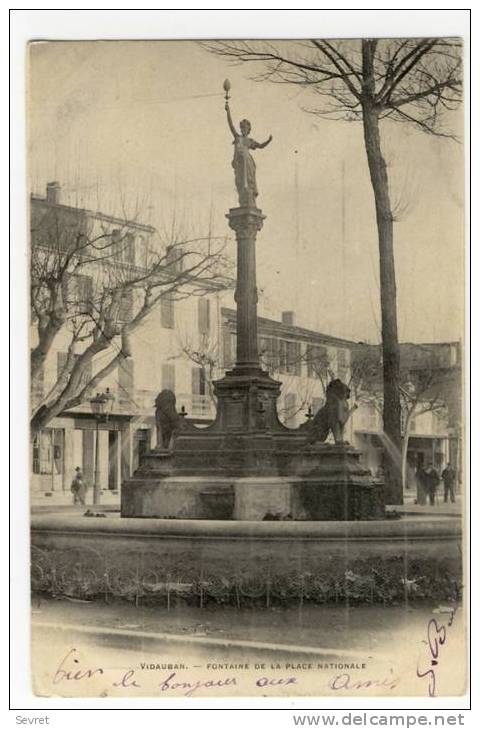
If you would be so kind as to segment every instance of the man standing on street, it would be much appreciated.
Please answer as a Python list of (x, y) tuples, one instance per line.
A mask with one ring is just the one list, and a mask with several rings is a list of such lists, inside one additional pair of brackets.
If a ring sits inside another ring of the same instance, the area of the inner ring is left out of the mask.
[(444, 485), (444, 501), (446, 504), (448, 500), (449, 495), (451, 503), (455, 503), (455, 488), (456, 472), (450, 462), (449, 462), (444, 470), (441, 475)]
[(433, 464), (431, 462), (426, 470), (426, 477), (427, 491), (430, 505), (433, 506), (435, 505), (435, 500), (436, 492), (440, 479), (436, 470)]
[(71, 491), (73, 495), (73, 501), (74, 505), (85, 505), (86, 499), (86, 485), (85, 485), (80, 467), (76, 467), (75, 472), (75, 476), (72, 482), (71, 487)]

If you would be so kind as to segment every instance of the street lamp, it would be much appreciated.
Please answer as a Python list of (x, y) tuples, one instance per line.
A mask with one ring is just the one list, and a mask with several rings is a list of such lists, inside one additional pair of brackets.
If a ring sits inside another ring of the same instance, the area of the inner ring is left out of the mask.
[(99, 443), (99, 423), (105, 415), (107, 421), (113, 406), (114, 397), (110, 392), (108, 387), (104, 393), (97, 393), (96, 396), (90, 399), (90, 404), (92, 412), (95, 418), (96, 424), (95, 453), (94, 480), (93, 503), (99, 505), (101, 492), (100, 485)]

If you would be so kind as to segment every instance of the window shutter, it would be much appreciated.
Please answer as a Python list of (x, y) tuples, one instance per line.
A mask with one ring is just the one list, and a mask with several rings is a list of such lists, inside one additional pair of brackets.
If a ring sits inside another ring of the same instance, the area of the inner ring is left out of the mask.
[(201, 395), (201, 383), (200, 379), (201, 375), (201, 368), (195, 366), (192, 370), (192, 395)]
[(119, 312), (119, 320), (122, 322), (128, 322), (132, 319), (133, 313), (133, 290), (130, 288), (124, 290), (120, 301)]
[(287, 372), (287, 364), (288, 360), (287, 351), (287, 342), (283, 339), (279, 341), (279, 370), (284, 373)]
[(92, 277), (81, 274), (77, 274), (74, 276), (75, 292), (74, 294), (75, 298), (75, 303), (77, 304), (79, 312), (84, 313), (91, 313), (93, 308), (93, 284)]
[(231, 367), (233, 363), (232, 344), (232, 339), (231, 334), (228, 328), (224, 326), (223, 331), (223, 365), (226, 370)]
[(337, 374), (338, 378), (342, 380), (346, 379), (348, 374), (347, 359), (347, 350), (343, 349), (337, 349)]
[(200, 395), (206, 395), (206, 382), (205, 371), (202, 367), (202, 369), (200, 369), (200, 376), (199, 374), (200, 380)]
[(174, 329), (174, 301), (170, 296), (166, 296), (161, 299), (160, 305), (161, 315), (161, 326), (165, 328)]
[(210, 300), (206, 298), (198, 298), (198, 326), (200, 334), (208, 334), (210, 330)]
[(125, 236), (124, 247), (124, 261), (127, 263), (132, 265), (135, 264), (135, 239), (133, 233), (129, 233)]

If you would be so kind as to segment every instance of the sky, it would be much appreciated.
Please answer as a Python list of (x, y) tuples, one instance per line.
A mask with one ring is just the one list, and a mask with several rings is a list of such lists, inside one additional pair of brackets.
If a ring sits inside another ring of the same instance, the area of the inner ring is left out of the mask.
[[(232, 236), (224, 214), (237, 205), (232, 166), (232, 139), (225, 118), (223, 82), (227, 76), (231, 81), (230, 106), (235, 123), (246, 116), (252, 123), (251, 137), (261, 142), (274, 135), (269, 147), (255, 151), (259, 196), (256, 203), (267, 217), (257, 239), (257, 280), (259, 291), (259, 315), (279, 319), (283, 310), (294, 310), (298, 325), (358, 341), (379, 342), (378, 247), (373, 199), (360, 124), (321, 119), (303, 111), (311, 101), (308, 91), (291, 86), (255, 82), (249, 78), (254, 69), (248, 65), (232, 66), (192, 41), (91, 42), (44, 42), (30, 44), (28, 157), (31, 191), (43, 195), (47, 181), (58, 180), (62, 186), (62, 201), (114, 214), (140, 210), (139, 220), (167, 229), (174, 217), (183, 224), (186, 235)], [(399, 336), (402, 341), (426, 342), (459, 340), (463, 331), (464, 270), (463, 146), (452, 141), (428, 136), (405, 125), (384, 122), (382, 136), (390, 178), (392, 199), (406, 209), (394, 227)]]

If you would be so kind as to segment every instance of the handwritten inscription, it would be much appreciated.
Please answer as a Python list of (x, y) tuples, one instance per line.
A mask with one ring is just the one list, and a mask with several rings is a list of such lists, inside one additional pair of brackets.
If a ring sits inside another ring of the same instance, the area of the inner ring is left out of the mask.
[[(191, 696), (201, 689), (224, 689), (238, 685), (237, 676), (229, 675), (223, 675), (214, 679), (202, 680), (186, 680), (176, 672), (172, 671), (156, 685), (160, 693), (174, 693), (185, 696)], [(105, 670), (101, 667), (81, 666), (77, 650), (72, 647), (62, 659), (55, 672), (53, 680), (54, 684), (73, 681), (86, 681), (105, 674)], [(112, 683), (112, 687), (132, 690), (142, 688), (139, 676), (134, 668), (130, 668), (118, 676)], [(297, 678), (290, 676), (284, 677), (264, 675), (255, 680), (255, 685), (259, 688), (285, 687), (297, 683)], [(146, 664), (141, 664), (142, 669)]]
[(379, 688), (383, 687), (392, 690), (397, 687), (400, 679), (393, 677), (387, 677), (379, 679), (370, 679), (354, 680), (349, 673), (345, 673), (336, 675), (329, 683), (330, 689), (337, 691), (342, 689), (345, 690), (356, 690), (374, 688)]
[(178, 691), (186, 696), (191, 696), (200, 688), (223, 688), (229, 686), (237, 686), (237, 681), (235, 677), (226, 677), (222, 679), (190, 682), (178, 680), (176, 678), (177, 674), (173, 672), (170, 676), (159, 684), (159, 687), (162, 692), (169, 690)]
[(89, 667), (85, 668), (80, 668), (79, 660), (76, 656), (78, 653), (75, 648), (72, 648), (61, 661), (56, 671), (52, 683), (57, 684), (64, 680), (73, 681), (85, 680), (104, 673), (104, 669), (100, 667), (92, 668)]
[(417, 677), (428, 680), (428, 696), (433, 697), (437, 696), (436, 686), (437, 682), (435, 669), (439, 665), (441, 649), (447, 641), (447, 628), (453, 624), (458, 609), (458, 605), (456, 602), (450, 611), (447, 623), (439, 623), (436, 618), (432, 618), (428, 621), (427, 628), (427, 639), (423, 641), (428, 646), (427, 656), (422, 662), (424, 665), (421, 670), (419, 663), (417, 663), (416, 673)]

